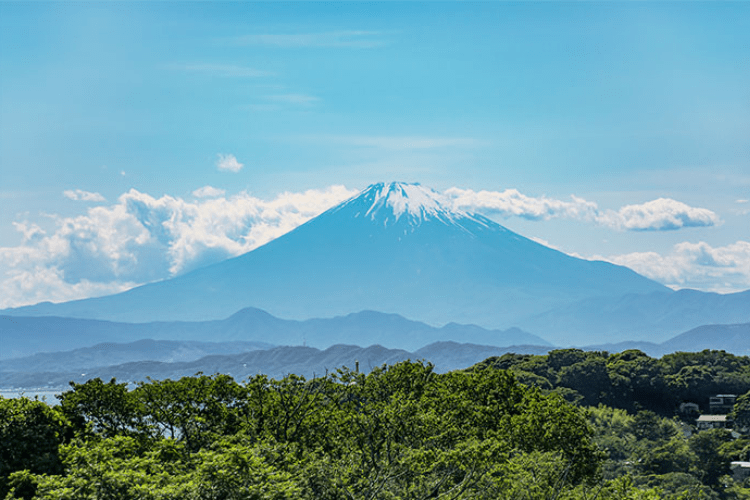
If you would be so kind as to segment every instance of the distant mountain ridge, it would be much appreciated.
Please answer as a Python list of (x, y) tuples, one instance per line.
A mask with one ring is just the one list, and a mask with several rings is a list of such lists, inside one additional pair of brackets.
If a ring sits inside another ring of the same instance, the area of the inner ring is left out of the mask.
[(0, 360), (0, 371), (29, 372), (61, 372), (73, 370), (86, 371), (93, 367), (109, 366), (142, 361), (153, 361), (169, 363), (182, 362), (191, 362), (210, 355), (227, 355), (258, 350), (266, 350), (276, 346), (267, 343), (235, 341), (225, 342), (202, 342), (198, 341), (141, 339), (133, 342), (125, 343), (108, 342), (96, 344), (92, 346), (56, 352), (43, 352), (21, 357)]
[(390, 347), (414, 350), (434, 342), (452, 340), (469, 343), (500, 346), (524, 344), (550, 345), (546, 340), (515, 328), (504, 331), (484, 329), (475, 325), (451, 324), (438, 328), (397, 315), (366, 311), (333, 318), (301, 321), (280, 319), (260, 309), (246, 308), (225, 319), (201, 322), (171, 322), (127, 323), (69, 318), (0, 316), (0, 359), (15, 358), (41, 352), (60, 351), (87, 347), (104, 342), (133, 342), (143, 339), (223, 342), (249, 342), (279, 345), (307, 345), (324, 349), (335, 344), (363, 344), (376, 343)]
[(482, 216), (452, 210), (440, 194), (416, 184), (378, 183), (277, 239), (246, 254), (165, 281), (148, 284), (116, 295), (57, 304), (41, 304), (5, 311), (9, 316), (48, 315), (133, 322), (162, 321), (200, 321), (225, 317), (247, 305), (269, 311), (272, 315), (295, 319), (341, 316), (364, 310), (390, 312), (438, 326), (452, 322), (477, 324), (489, 329), (504, 329), (551, 310), (561, 310), (587, 299), (657, 292), (670, 293), (669, 289), (627, 268), (604, 262), (582, 260), (534, 242)]
[(220, 373), (229, 375), (240, 381), (257, 374), (264, 374), (277, 379), (293, 373), (309, 378), (346, 367), (353, 370), (358, 366), (361, 371), (366, 372), (384, 364), (393, 364), (407, 359), (432, 361), (439, 373), (464, 368), (490, 357), (512, 352), (540, 354), (546, 352), (546, 347), (530, 346), (495, 347), (443, 342), (433, 344), (412, 352), (399, 349), (388, 349), (377, 344), (366, 347), (338, 344), (323, 350), (302, 346), (283, 346), (234, 354), (212, 355), (188, 362), (139, 361), (109, 366), (88, 367), (84, 373), (80, 370), (12, 371), (7, 369), (7, 362), (0, 361), (0, 388), (10, 389), (50, 387), (55, 388), (65, 388), (71, 380), (80, 383), (96, 377), (106, 380), (114, 378), (121, 382), (137, 382), (145, 380), (146, 376), (156, 379), (175, 379), (201, 372), (208, 374)]

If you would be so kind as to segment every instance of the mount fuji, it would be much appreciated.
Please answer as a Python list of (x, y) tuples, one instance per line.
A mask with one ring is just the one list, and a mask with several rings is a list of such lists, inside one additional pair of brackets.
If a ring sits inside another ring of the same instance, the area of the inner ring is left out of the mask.
[(224, 318), (247, 306), (263, 309), (278, 317), (293, 319), (329, 317), (367, 310), (393, 313), (435, 325), (458, 321), (493, 328), (506, 328), (553, 310), (566, 309), (584, 300), (614, 298), (629, 294), (669, 294), (671, 290), (624, 267), (604, 262), (578, 259), (532, 241), (480, 215), (454, 210), (440, 194), (418, 184), (396, 182), (375, 184), (288, 233), (248, 253), (166, 280), (144, 285), (119, 294), (58, 304), (45, 303), (3, 311), (4, 314), (30, 316), (48, 315), (132, 322), (165, 321), (195, 321)]

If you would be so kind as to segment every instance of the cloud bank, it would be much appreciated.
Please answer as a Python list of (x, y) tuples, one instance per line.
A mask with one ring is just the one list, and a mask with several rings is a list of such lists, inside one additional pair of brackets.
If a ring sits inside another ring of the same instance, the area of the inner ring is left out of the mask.
[(638, 205), (626, 205), (616, 212), (607, 211), (599, 216), (599, 222), (612, 227), (628, 230), (643, 231), (653, 231), (674, 230), (686, 227), (703, 227), (717, 225), (720, 221), (719, 217), (713, 212), (707, 209), (691, 207), (683, 203), (670, 199), (660, 198)]
[(452, 199), (454, 207), (462, 210), (506, 217), (515, 216), (531, 220), (546, 220), (556, 218), (563, 218), (594, 222), (617, 230), (640, 231), (659, 231), (674, 230), (689, 227), (702, 227), (718, 225), (721, 221), (713, 211), (703, 208), (694, 208), (676, 200), (661, 198), (638, 205), (628, 205), (616, 210), (601, 210), (597, 204), (572, 195), (570, 201), (559, 200), (545, 197), (529, 197), (514, 189), (508, 189), (504, 191), (475, 191), (466, 189), (450, 188), (444, 192)]
[(594, 257), (599, 260), (604, 260), (631, 268), (637, 272), (674, 288), (693, 288), (706, 291), (725, 292), (750, 289), (750, 242), (738, 241), (726, 246), (714, 247), (704, 242), (693, 243), (685, 242), (675, 245), (669, 254), (663, 255), (653, 252), (641, 252), (605, 257)]
[(48, 233), (32, 222), (14, 223), (16, 230), (22, 234), (21, 246), (0, 248), (0, 309), (48, 300), (63, 301), (118, 292), (146, 282), (162, 279), (247, 252), (291, 230), (334, 205), (357, 193), (340, 185), (297, 193), (284, 193), (271, 200), (263, 200), (244, 193), (227, 198), (217, 189), (207, 186), (195, 191), (196, 201), (190, 201), (170, 196), (154, 197), (133, 189), (119, 197), (115, 204), (89, 208), (85, 214), (75, 217), (55, 217), (55, 230)]
[(529, 197), (514, 189), (507, 189), (503, 192), (491, 191), (482, 191), (476, 192), (472, 190), (456, 188), (447, 189), (445, 192), (451, 199), (455, 208), (466, 211), (483, 213), (489, 215), (497, 215), (503, 217), (515, 216), (531, 220), (545, 220), (559, 217), (589, 220), (595, 219), (598, 209), (596, 204), (574, 196), (568, 201), (557, 200), (544, 197)]

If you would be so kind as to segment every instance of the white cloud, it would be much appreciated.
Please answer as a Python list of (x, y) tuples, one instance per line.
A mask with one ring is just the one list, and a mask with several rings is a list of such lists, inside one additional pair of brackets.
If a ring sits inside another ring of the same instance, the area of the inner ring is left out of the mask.
[[(0, 309), (47, 300), (62, 301), (117, 292), (139, 284), (164, 278), (249, 251), (291, 230), (334, 205), (357, 193), (342, 186), (333, 186), (323, 190), (310, 190), (299, 193), (283, 193), (270, 200), (263, 200), (244, 193), (229, 197), (198, 198), (193, 202), (170, 196), (156, 198), (133, 189), (119, 197), (115, 204), (89, 208), (84, 215), (73, 217), (55, 217), (55, 231), (48, 234), (32, 222), (18, 222), (13, 225), (24, 237), (20, 246), (0, 248)], [(207, 186), (196, 191), (210, 192)]]
[(446, 190), (445, 194), (451, 198), (455, 208), (467, 211), (475, 211), (507, 217), (516, 216), (533, 220), (540, 220), (560, 217), (578, 219), (595, 219), (598, 212), (597, 204), (571, 195), (571, 201), (564, 201), (541, 197), (536, 198), (527, 196), (514, 189), (507, 189), (503, 192), (466, 190), (453, 187)]
[(685, 227), (697, 227), (714, 226), (720, 222), (719, 217), (713, 212), (704, 208), (695, 208), (671, 199), (660, 198), (638, 205), (626, 205), (616, 212), (609, 211), (599, 216), (600, 222), (611, 227), (640, 231), (652, 231), (673, 230)]
[(217, 168), (221, 171), (228, 171), (236, 173), (240, 171), (244, 165), (238, 162), (235, 156), (230, 154), (223, 154), (219, 153), (216, 164)]
[(478, 212), (505, 217), (515, 216), (533, 220), (546, 220), (554, 218), (564, 218), (595, 222), (613, 229), (635, 231), (658, 231), (673, 230), (689, 227), (698, 227), (713, 226), (720, 223), (720, 218), (713, 211), (703, 208), (694, 208), (676, 200), (661, 198), (637, 205), (628, 205), (616, 210), (601, 210), (596, 203), (572, 195), (570, 201), (559, 200), (545, 197), (532, 197), (525, 195), (514, 189), (507, 189), (501, 192), (493, 191), (476, 191), (454, 187), (446, 190), (445, 194), (451, 198), (455, 207), (462, 210)]
[(195, 190), (192, 193), (194, 197), (201, 198), (214, 198), (224, 196), (225, 190), (217, 188), (208, 185)]
[[(0, 307), (13, 307), (46, 301), (55, 302), (61, 302), (106, 295), (124, 291), (137, 285), (138, 283), (115, 281), (104, 283), (83, 280), (76, 283), (70, 283), (65, 281), (60, 270), (53, 267), (38, 267), (30, 269), (18, 269), (7, 272), (4, 279), (0, 280), (0, 297), (9, 297), (4, 302), (0, 302)], [(0, 248), (0, 257), (4, 254)]]
[(65, 190), (62, 195), (67, 198), (76, 201), (81, 201), (102, 202), (106, 201), (105, 197), (99, 193), (86, 191), (79, 189), (74, 190)]
[(348, 30), (330, 32), (286, 34), (256, 34), (240, 36), (233, 39), (234, 43), (244, 45), (263, 45), (284, 48), (319, 47), (375, 48), (385, 45), (383, 40), (379, 39), (381, 33), (376, 31)]
[(23, 235), (22, 243), (26, 243), (44, 236), (46, 233), (41, 227), (36, 224), (25, 222), (12, 222), (12, 224), (16, 229), (19, 232)]
[(599, 260), (604, 260), (631, 268), (637, 272), (674, 288), (694, 288), (708, 291), (729, 292), (750, 289), (750, 242), (739, 241), (735, 243), (720, 247), (713, 247), (706, 242), (693, 243), (685, 242), (675, 245), (669, 254), (664, 255), (654, 252), (639, 252), (605, 257), (597, 256), (592, 258)]

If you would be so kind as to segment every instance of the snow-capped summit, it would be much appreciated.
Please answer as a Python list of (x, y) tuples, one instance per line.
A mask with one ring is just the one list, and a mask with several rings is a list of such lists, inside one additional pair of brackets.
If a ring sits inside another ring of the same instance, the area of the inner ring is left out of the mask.
[(393, 215), (398, 220), (404, 215), (413, 220), (421, 220), (431, 218), (452, 218), (453, 214), (449, 206), (448, 200), (438, 193), (417, 183), (390, 182), (392, 183), (378, 183), (370, 186), (359, 195), (364, 201), (372, 204), (365, 214), (372, 219), (377, 218), (384, 211)]
[(477, 224), (486, 227), (488, 222), (483, 217), (466, 213), (460, 210), (453, 209), (450, 199), (439, 193), (418, 183), (393, 182), (385, 183), (381, 182), (369, 186), (358, 194), (331, 210), (333, 212), (345, 211), (350, 213), (353, 218), (364, 218), (386, 227), (397, 225), (408, 225), (412, 231), (426, 221), (439, 221), (445, 224), (458, 226), (465, 230), (470, 231), (469, 227)]

